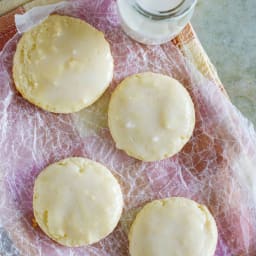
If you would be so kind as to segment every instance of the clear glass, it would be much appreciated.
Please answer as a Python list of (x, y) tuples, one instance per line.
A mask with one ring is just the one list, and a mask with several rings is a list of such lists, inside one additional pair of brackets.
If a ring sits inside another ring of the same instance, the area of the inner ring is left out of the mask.
[(144, 44), (150, 44), (152, 45), (165, 43), (177, 36), (190, 20), (193, 14), (197, 0), (117, 0), (118, 9), (121, 20), (121, 24), (123, 29), (126, 34), (135, 40)]

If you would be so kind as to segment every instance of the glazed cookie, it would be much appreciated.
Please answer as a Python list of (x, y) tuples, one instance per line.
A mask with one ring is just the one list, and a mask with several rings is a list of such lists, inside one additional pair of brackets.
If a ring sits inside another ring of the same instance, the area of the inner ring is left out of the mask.
[(40, 173), (35, 182), (33, 198), (33, 208), (36, 221), (40, 227), (50, 238), (63, 245), (68, 246), (81, 246), (91, 244), (99, 241), (111, 233), (116, 226), (122, 213), (123, 201), (121, 189), (117, 181), (108, 169), (96, 162), (83, 158), (75, 157), (65, 159), (50, 165)]
[(66, 16), (54, 15), (50, 16), (40, 24), (29, 31), (24, 33), (18, 44), (14, 57), (13, 68), (13, 76), (16, 87), (23, 97), (32, 103), (45, 110), (57, 113), (69, 113), (78, 111), (95, 102), (103, 93), (109, 85), (112, 79), (113, 73), (113, 60), (108, 42), (105, 39), (103, 33), (97, 30), (85, 22), (79, 19)]
[(111, 134), (116, 144), (117, 148), (124, 150), (127, 154), (143, 161), (154, 161), (163, 159), (171, 156), (179, 152), (188, 141), (192, 135), (195, 123), (195, 115), (194, 106), (190, 96), (186, 89), (176, 80), (170, 77), (163, 75), (150, 72), (133, 75), (127, 78), (116, 88), (112, 95), (109, 106), (108, 119)]
[(185, 198), (175, 197), (161, 200), (156, 200), (146, 205), (138, 214), (130, 230), (129, 237), (129, 248), (131, 256), (166, 256), (173, 255), (196, 256), (213, 256), (217, 245), (217, 237), (218, 237), (216, 224), (214, 219), (208, 210), (205, 205), (200, 205), (193, 201)]

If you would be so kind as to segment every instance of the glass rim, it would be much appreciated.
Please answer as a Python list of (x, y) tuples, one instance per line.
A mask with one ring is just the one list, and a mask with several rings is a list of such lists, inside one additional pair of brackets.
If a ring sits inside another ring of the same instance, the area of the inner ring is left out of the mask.
[(139, 4), (137, 0), (132, 0), (132, 5), (135, 10), (142, 15), (152, 20), (159, 21), (165, 21), (171, 19), (175, 19), (180, 18), (184, 16), (192, 10), (195, 6), (197, 2), (197, 0), (181, 0), (181, 2), (176, 6), (168, 10), (160, 11), (153, 11), (155, 10), (150, 11), (145, 9)]

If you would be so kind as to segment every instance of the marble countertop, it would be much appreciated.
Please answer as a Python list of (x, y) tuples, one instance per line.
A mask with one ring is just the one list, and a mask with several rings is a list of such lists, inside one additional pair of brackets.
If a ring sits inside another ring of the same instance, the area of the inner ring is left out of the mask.
[(199, 0), (192, 20), (192, 24), (204, 48), (212, 62), (217, 69), (220, 78), (232, 101), (248, 119), (252, 121), (256, 127), (256, 0)]

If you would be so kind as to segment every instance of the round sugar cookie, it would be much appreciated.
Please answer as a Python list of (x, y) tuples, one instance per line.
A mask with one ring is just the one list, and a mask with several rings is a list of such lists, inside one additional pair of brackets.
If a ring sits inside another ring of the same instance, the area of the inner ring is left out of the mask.
[(113, 73), (113, 60), (108, 42), (105, 39), (103, 33), (97, 30), (82, 20), (66, 16), (54, 15), (50, 16), (40, 24), (24, 34), (18, 43), (14, 57), (13, 68), (13, 76), (16, 88), (22, 95), (25, 99), (47, 111), (58, 113), (69, 113), (78, 111), (95, 102), (103, 93), (109, 85), (112, 79)]
[(40, 227), (50, 238), (63, 245), (73, 247), (87, 245), (97, 242), (105, 237), (113, 231), (119, 220), (122, 212), (123, 204), (122, 192), (117, 181), (108, 169), (96, 162), (83, 158), (75, 157), (65, 159), (50, 165), (40, 173), (35, 182), (33, 198), (33, 208), (36, 221)]
[(186, 89), (176, 80), (168, 76), (148, 72), (130, 76), (121, 82), (112, 94), (109, 106), (108, 119), (110, 131), (118, 149), (124, 150), (127, 154), (143, 161), (154, 161), (163, 159), (171, 156), (179, 152), (188, 141), (192, 135), (195, 123), (195, 115), (194, 106), (190, 96)]
[(218, 235), (215, 221), (211, 214), (206, 207), (186, 198), (177, 197), (169, 198), (168, 199), (158, 200), (149, 203), (138, 213), (129, 233), (129, 249), (131, 256), (168, 256), (173, 255), (196, 256), (213, 256), (216, 248)]

